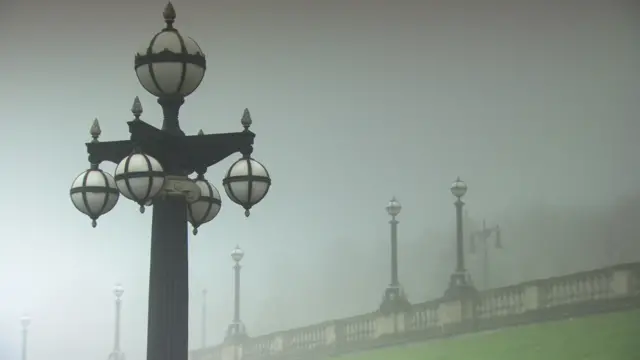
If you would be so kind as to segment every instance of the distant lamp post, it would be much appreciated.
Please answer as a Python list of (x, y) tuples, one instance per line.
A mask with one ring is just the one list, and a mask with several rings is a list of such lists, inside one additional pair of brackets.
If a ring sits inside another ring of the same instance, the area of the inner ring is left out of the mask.
[(452, 184), (450, 190), (456, 199), (455, 203), (456, 213), (456, 267), (454, 272), (451, 276), (449, 286), (445, 293), (445, 297), (450, 298), (458, 298), (476, 294), (476, 290), (472, 285), (469, 276), (465, 267), (464, 256), (463, 211), (464, 203), (461, 198), (467, 193), (467, 185), (458, 177)]
[(108, 360), (125, 360), (125, 354), (121, 351), (120, 342), (120, 332), (121, 316), (122, 296), (124, 292), (123, 287), (118, 283), (113, 289), (113, 293), (115, 297), (115, 321), (114, 344), (113, 349), (108, 358)]
[(232, 323), (229, 325), (226, 338), (227, 341), (235, 342), (244, 340), (247, 336), (245, 327), (240, 318), (240, 273), (241, 267), (240, 263), (244, 256), (244, 252), (238, 245), (231, 251), (231, 257), (235, 264), (233, 265), (234, 275), (234, 314)]
[(401, 205), (397, 199), (393, 197), (386, 208), (387, 213), (391, 216), (390, 224), (391, 228), (391, 233), (390, 242), (391, 246), (390, 257), (390, 285), (386, 288), (380, 308), (380, 312), (388, 314), (397, 312), (408, 311), (411, 309), (411, 305), (407, 298), (399, 281), (398, 270), (398, 248), (397, 229), (399, 221), (396, 220), (396, 216), (398, 216), (401, 210)]
[[(147, 360), (188, 360), (189, 300), (188, 225), (192, 225), (194, 234), (201, 225), (210, 221), (218, 214), (221, 202), (219, 192), (203, 177), (207, 169), (236, 153), (242, 156), (233, 163), (222, 183), (230, 200), (242, 206), (247, 217), (250, 210), (266, 196), (272, 182), (265, 167), (252, 157), (255, 134), (249, 130), (253, 120), (246, 108), (241, 119), (242, 131), (231, 133), (186, 135), (180, 127), (179, 112), (186, 98), (198, 88), (205, 75), (206, 59), (202, 50), (192, 38), (181, 34), (174, 26), (177, 14), (170, 1), (163, 12), (165, 26), (134, 56), (133, 67), (141, 86), (156, 98), (163, 111), (162, 127), (157, 128), (139, 118), (143, 111), (139, 98), (135, 98), (131, 111), (134, 117), (128, 124), (130, 139), (104, 142), (98, 140), (102, 132), (96, 120), (90, 130), (92, 140), (86, 144), (89, 155), (89, 169), (76, 176), (70, 191), (71, 201), (78, 210), (88, 216), (95, 228), (98, 218), (113, 209), (121, 195), (139, 205), (141, 212), (148, 206), (152, 207), (147, 339)], [(117, 163), (114, 177), (100, 169), (102, 162)], [(197, 175), (194, 180), (188, 175)]]
[(482, 253), (483, 257), (482, 262), (483, 289), (490, 289), (491, 285), (490, 278), (490, 268), (489, 249), (491, 244), (488, 241), (491, 235), (495, 234), (495, 241), (494, 245), (496, 249), (502, 249), (501, 232), (499, 225), (488, 228), (486, 226), (486, 221), (483, 220), (482, 229), (474, 232), (470, 236), (470, 253), (475, 254), (478, 246), (482, 246)]
[(27, 358), (27, 346), (28, 328), (31, 322), (31, 318), (29, 316), (25, 315), (21, 317), (22, 335), (22, 360), (26, 360)]

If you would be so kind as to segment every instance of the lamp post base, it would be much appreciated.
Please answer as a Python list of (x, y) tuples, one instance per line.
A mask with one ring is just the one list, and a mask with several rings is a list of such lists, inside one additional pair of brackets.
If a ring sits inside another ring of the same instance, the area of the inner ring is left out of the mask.
[(240, 343), (248, 338), (245, 325), (240, 321), (232, 322), (228, 327), (227, 333), (225, 337), (225, 342), (235, 344)]
[(412, 304), (408, 300), (404, 291), (400, 285), (390, 285), (386, 289), (379, 309), (381, 313), (386, 314), (406, 312), (410, 312), (412, 309)]
[(461, 272), (456, 272), (451, 275), (449, 286), (447, 290), (445, 291), (444, 298), (452, 300), (455, 299), (465, 300), (466, 299), (474, 299), (478, 297), (478, 292), (471, 282), (469, 274), (465, 271)]
[(111, 352), (108, 358), (108, 360), (125, 360), (125, 356), (123, 352), (118, 350), (115, 350)]

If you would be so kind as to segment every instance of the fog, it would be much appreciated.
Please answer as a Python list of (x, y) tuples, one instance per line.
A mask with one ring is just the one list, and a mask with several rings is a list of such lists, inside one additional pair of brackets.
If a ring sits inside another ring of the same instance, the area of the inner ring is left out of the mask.
[[(413, 303), (442, 296), (455, 265), (454, 206), (449, 186), (458, 175), (468, 183), (466, 233), (480, 229), (482, 221), (502, 227), (503, 249), (489, 248), (491, 284), (498, 286), (640, 259), (639, 231), (640, 201), (639, 141), (640, 28), (637, 3), (623, 0), (449, 1), (220, 1), (176, 0), (176, 28), (197, 41), (207, 55), (208, 70), (202, 86), (188, 98), (181, 112), (181, 126), (187, 134), (239, 131), (243, 108), (250, 108), (257, 137), (253, 156), (269, 169), (274, 183), (268, 195), (245, 220), (243, 210), (224, 197), (221, 214), (190, 240), (190, 348), (200, 348), (202, 289), (208, 289), (207, 345), (219, 344), (232, 317), (232, 263), (229, 252), (238, 244), (244, 249), (241, 316), (251, 336), (375, 310), (389, 281), (389, 218), (383, 209), (394, 195), (404, 206), (399, 217), (400, 279)], [(92, 120), (99, 117), (104, 141), (126, 139), (132, 99), (139, 95), (144, 109), (142, 119), (159, 127), (162, 113), (154, 98), (140, 87), (133, 71), (133, 54), (161, 29), (163, 1), (136, 2), (4, 0), (0, 3), (2, 120), (0, 135), (3, 199), (0, 238), (0, 360), (20, 358), (20, 317), (27, 312), (33, 320), (29, 330), (29, 360), (106, 358), (113, 347), (114, 283), (123, 284), (122, 348), (130, 360), (145, 358), (151, 211), (141, 216), (133, 203), (122, 198), (114, 210), (99, 220), (97, 229), (69, 203), (68, 190), (74, 177), (87, 168), (85, 145)], [(224, 174), (235, 156), (211, 168), (206, 177), (220, 189)], [(475, 281), (481, 282), (481, 253), (467, 254), (468, 267)], [(112, 173), (113, 163), (101, 167)]]

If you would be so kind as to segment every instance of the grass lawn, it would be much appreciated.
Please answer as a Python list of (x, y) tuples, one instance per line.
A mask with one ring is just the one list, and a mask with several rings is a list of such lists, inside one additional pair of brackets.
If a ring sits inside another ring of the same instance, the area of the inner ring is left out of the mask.
[(343, 360), (550, 360), (640, 360), (640, 311), (631, 311), (581, 318), (572, 320), (510, 328), (499, 331), (439, 340), (400, 347), (390, 348), (342, 356), (336, 359)]

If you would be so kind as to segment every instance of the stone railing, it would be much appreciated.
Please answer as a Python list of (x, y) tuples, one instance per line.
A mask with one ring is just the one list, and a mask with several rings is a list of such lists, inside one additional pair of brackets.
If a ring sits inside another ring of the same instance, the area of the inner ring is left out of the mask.
[(632, 263), (529, 282), (480, 292), (477, 297), (470, 299), (439, 299), (413, 305), (411, 312), (386, 315), (375, 312), (251, 338), (241, 343), (228, 343), (191, 352), (191, 360), (267, 360), (320, 358), (355, 351), (441, 337), (514, 325), (561, 319), (629, 308), (640, 307), (640, 263)]

